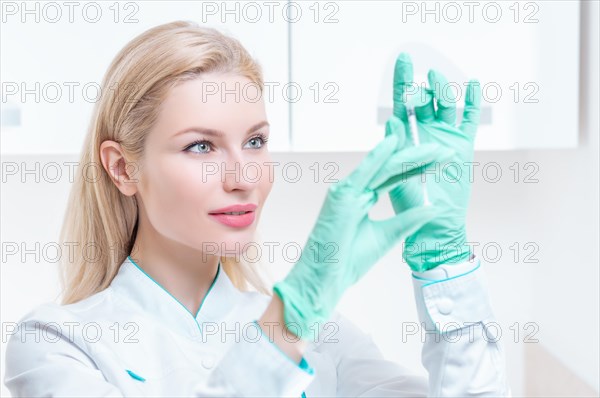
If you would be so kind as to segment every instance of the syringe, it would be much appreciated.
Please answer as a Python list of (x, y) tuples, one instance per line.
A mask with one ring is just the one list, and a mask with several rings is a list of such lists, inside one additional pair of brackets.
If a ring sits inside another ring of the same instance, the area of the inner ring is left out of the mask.
[[(420, 145), (416, 114), (412, 97), (409, 93), (406, 93), (406, 100), (405, 105), (409, 124), (409, 128), (412, 139), (415, 146), (419, 146)], [(424, 206), (427, 206), (431, 204), (429, 200), (426, 186), (426, 182), (421, 177), (422, 189), (423, 190)]]

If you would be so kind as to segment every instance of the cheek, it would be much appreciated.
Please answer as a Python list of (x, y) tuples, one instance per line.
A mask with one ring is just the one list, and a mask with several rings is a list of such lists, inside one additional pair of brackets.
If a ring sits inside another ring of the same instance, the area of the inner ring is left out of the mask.
[(262, 176), (261, 180), (259, 184), (259, 188), (261, 192), (261, 198), (265, 201), (272, 188), (274, 182), (275, 176), (277, 169), (274, 167), (270, 169), (265, 166), (262, 170)]
[[(256, 189), (258, 192), (257, 198), (259, 201), (260, 211), (256, 214), (260, 218), (264, 207), (270, 193), (275, 180), (277, 171), (278, 171), (277, 166), (270, 166), (261, 166), (261, 177), (256, 186)], [(265, 161), (270, 162), (270, 159)]]
[(262, 158), (259, 163), (261, 165), (261, 179), (259, 185), (261, 192), (261, 197), (264, 201), (270, 192), (280, 166), (272, 165), (273, 161), (269, 152), (266, 152)]
[(214, 192), (215, 178), (211, 176), (202, 177), (202, 169), (199, 161), (196, 168), (194, 162), (184, 161), (155, 163), (145, 177), (147, 181), (144, 185), (146, 190), (144, 199), (148, 213), (148, 217), (154, 226), (160, 233), (176, 239), (182, 236), (188, 235), (202, 226), (198, 224), (207, 223), (205, 215), (209, 211), (210, 191)]

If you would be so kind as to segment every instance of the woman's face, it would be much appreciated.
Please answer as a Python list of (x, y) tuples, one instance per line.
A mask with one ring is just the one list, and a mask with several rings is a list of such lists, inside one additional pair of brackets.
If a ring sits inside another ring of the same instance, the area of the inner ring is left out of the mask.
[[(182, 83), (172, 89), (161, 107), (157, 121), (147, 138), (144, 159), (140, 169), (137, 198), (153, 229), (163, 237), (201, 251), (205, 254), (231, 257), (240, 254), (248, 248), (246, 244), (253, 241), (258, 220), (273, 183), (273, 173), (269, 173), (270, 154), (260, 134), (268, 138), (269, 130), (263, 99), (257, 100), (256, 89), (248, 89), (251, 81), (244, 77), (228, 74), (206, 74), (200, 78)], [(244, 216), (213, 216), (211, 212), (233, 205), (256, 205), (255, 211)], [(201, 130), (214, 130), (214, 135)]]

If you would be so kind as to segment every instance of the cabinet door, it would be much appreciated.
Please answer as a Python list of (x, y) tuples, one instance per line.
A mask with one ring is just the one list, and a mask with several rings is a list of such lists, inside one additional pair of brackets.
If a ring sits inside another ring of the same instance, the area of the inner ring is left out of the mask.
[[(288, 82), (288, 22), (281, 16), (282, 2), (275, 2), (273, 17), (269, 20), (268, 9), (261, 5), (261, 18), (257, 20), (254, 8), (245, 6), (250, 2), (236, 2), (236, 7), (219, 2), (161, 1), (144, 1), (140, 2), (11, 2), (11, 7), (3, 10), (1, 44), (2, 98), (2, 154), (77, 153), (81, 150), (104, 73), (117, 52), (130, 40), (151, 27), (176, 20), (191, 20), (203, 25), (214, 27), (237, 38), (263, 67), (264, 79), (274, 86), (282, 87)], [(266, 103), (267, 113), (271, 127), (269, 146), (274, 150), (287, 150), (289, 143), (289, 104), (279, 89)]]
[(429, 69), (436, 69), (446, 75), (458, 97), (457, 108), (460, 122), (464, 101), (466, 82), (472, 78), (479, 79), (483, 90), (481, 123), (476, 142), (477, 150), (499, 150), (533, 148), (571, 148), (577, 146), (578, 126), (579, 43), (579, 1), (518, 2), (514, 1), (486, 2), (337, 1), (333, 2), (301, 2), (301, 18), (291, 26), (292, 58), (292, 80), (302, 87), (315, 87), (293, 105), (292, 118), (293, 151), (368, 151), (384, 136), (385, 122), (392, 113), (392, 87), (394, 62), (399, 53), (408, 51), (413, 61), (416, 83), (427, 84), (426, 76)]

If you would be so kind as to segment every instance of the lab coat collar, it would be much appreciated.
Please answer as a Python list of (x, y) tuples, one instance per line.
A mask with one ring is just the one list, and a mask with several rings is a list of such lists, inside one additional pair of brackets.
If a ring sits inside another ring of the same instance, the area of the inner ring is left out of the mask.
[(121, 265), (119, 270), (110, 287), (131, 300), (145, 312), (156, 318), (162, 324), (167, 325), (178, 332), (194, 339), (201, 337), (201, 322), (222, 320), (232, 310), (242, 293), (237, 289), (224, 271), (220, 261), (212, 284), (202, 302), (198, 313), (194, 315), (179, 301), (169, 292), (150, 276), (128, 256)]

